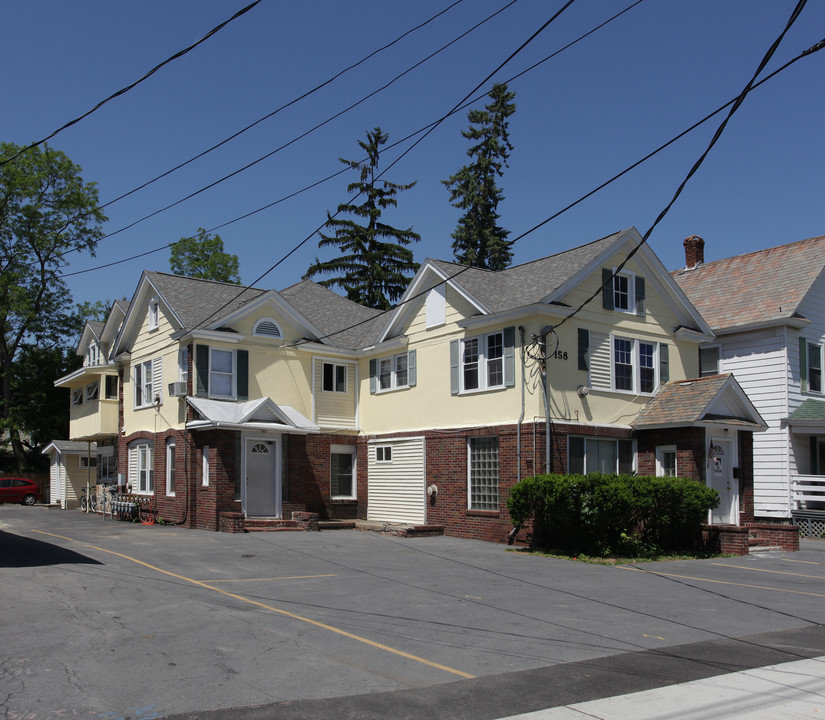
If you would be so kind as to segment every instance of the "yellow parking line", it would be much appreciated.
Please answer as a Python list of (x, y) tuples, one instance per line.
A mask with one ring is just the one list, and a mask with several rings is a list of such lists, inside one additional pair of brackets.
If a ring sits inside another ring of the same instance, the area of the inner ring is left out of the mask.
[(815, 597), (821, 597), (825, 598), (825, 594), (814, 593), (771, 587), (753, 585), (741, 583), (703, 578), (699, 577), (687, 576), (669, 573), (655, 572), (632, 567), (622, 566), (617, 566), (618, 569), (622, 569), (646, 573), (652, 575), (664, 577), (671, 577), (725, 585), (735, 586), (753, 589), (759, 589), (792, 594), (796, 594)]
[(320, 628), (385, 651), (467, 679), (472, 679), (476, 676), (464, 672), (390, 647), (334, 627), (258, 601), (214, 587), (208, 583), (189, 578), (158, 567), (121, 553), (86, 543), (67, 537), (36, 529), (35, 532), (65, 540), (128, 560), (165, 575), (211, 590), (220, 594)]
[(335, 577), (335, 574), (320, 574), (318, 575), (296, 576), (273, 577), (267, 578), (230, 579), (212, 579), (196, 582), (221, 583), (234, 583), (255, 582), (302, 579), (311, 579), (318, 578)]
[(825, 577), (821, 576), (814, 576), (798, 573), (759, 568), (721, 563), (712, 563), (712, 565), (746, 570), (755, 572), (759, 572), (793, 576), (823, 580), (825, 580)]
[(825, 563), (821, 563), (812, 561), (805, 561), (787, 558), (782, 558), (783, 561), (787, 562), (791, 562), (803, 564), (820, 565), (821, 565), (825, 564)]

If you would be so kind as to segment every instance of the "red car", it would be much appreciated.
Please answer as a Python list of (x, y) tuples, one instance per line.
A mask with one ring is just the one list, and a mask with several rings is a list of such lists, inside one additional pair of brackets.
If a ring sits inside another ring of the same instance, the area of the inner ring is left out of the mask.
[(38, 485), (34, 481), (21, 478), (16, 478), (2, 477), (0, 480), (0, 503), (18, 503), (26, 505), (34, 505), (40, 498), (40, 490)]

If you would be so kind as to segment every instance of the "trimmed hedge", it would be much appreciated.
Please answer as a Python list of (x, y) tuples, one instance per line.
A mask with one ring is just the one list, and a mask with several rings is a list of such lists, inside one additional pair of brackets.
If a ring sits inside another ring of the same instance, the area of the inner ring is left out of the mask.
[(693, 550), (701, 536), (701, 524), (706, 522), (708, 511), (719, 504), (717, 492), (692, 479), (623, 475), (609, 475), (595, 473), (586, 475), (539, 475), (525, 478), (511, 489), (506, 503), (513, 524), (520, 527), (533, 518), (533, 546), (579, 554), (641, 556), (683, 550)]

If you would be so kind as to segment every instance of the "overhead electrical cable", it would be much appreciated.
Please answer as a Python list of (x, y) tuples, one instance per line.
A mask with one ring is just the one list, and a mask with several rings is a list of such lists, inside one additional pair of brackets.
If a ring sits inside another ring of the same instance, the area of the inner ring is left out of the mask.
[[(503, 11), (518, 0), (512, 0), (508, 4), (444, 45), (394, 77), (384, 84), (343, 109), (334, 114), (274, 149), (239, 168), (173, 202), (103, 236), (100, 240), (112, 237), (168, 210), (244, 172), (299, 141), (360, 105), (389, 87), (403, 77), (448, 48)], [(568, 5), (575, 1), (569, 0)]]
[[(633, 8), (645, 0), (636, 0), (632, 4), (539, 61), (504, 82), (508, 83), (526, 74), (576, 44)], [(207, 232), (212, 232), (261, 212), (332, 179), (347, 171), (349, 168), (344, 168), (285, 196), (281, 198), (207, 230)], [(385, 148), (384, 152), (404, 143), (408, 140), (435, 127), (447, 117), (463, 110), (485, 97), (487, 93), (482, 93), (453, 109), (449, 115), (442, 117), (390, 144)], [(64, 277), (88, 273), (120, 264), (161, 251), (172, 246), (182, 240), (178, 240), (167, 243), (152, 250), (137, 254), (120, 260), (67, 274)], [(128, 228), (122, 228), (112, 233), (102, 237), (103, 240)], [(68, 249), (61, 257), (78, 251)], [(494, 14), (499, 13), (510, 6), (512, 2)], [(480, 24), (485, 22), (494, 16), (483, 19)], [(186, 240), (191, 238), (182, 238)]]
[(8, 158), (0, 160), (0, 166), (3, 166), (17, 158), (24, 153), (51, 139), (59, 133), (84, 119), (110, 101), (126, 93), (147, 79), (163, 67), (185, 55), (214, 35), (230, 23), (248, 12), (262, 1), (256, 0), (251, 3), (211, 30), (199, 40), (168, 58), (153, 68), (136, 81), (119, 90), (98, 103), (88, 111), (63, 125), (44, 138), (22, 148), (15, 154)]
[[(105, 208), (137, 192), (199, 159), (219, 148), (266, 120), (315, 93), (330, 84), (343, 75), (359, 66), (376, 55), (393, 46), (409, 35), (432, 22), (462, 2), (464, 0), (455, 0), (452, 4), (419, 24), (406, 31), (388, 43), (373, 51), (356, 62), (339, 71), (328, 79), (263, 116), (203, 151), (138, 186), (103, 204), (100, 208)], [(506, 6), (493, 15), (495, 15), (514, 4), (518, 0), (512, 0)], [(490, 19), (492, 15), (486, 19), (482, 23)]]

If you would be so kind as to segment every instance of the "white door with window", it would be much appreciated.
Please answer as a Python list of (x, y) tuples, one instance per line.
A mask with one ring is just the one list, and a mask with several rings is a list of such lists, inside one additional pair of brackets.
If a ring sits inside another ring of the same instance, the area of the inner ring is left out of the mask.
[(245, 498), (244, 509), (247, 517), (268, 517), (277, 518), (281, 517), (281, 485), (280, 480), (279, 441), (275, 439), (265, 439), (247, 438), (245, 457)]
[(711, 524), (738, 524), (738, 482), (733, 476), (734, 456), (733, 458), (734, 446), (731, 439), (711, 438), (708, 454), (708, 468), (707, 473), (708, 485), (719, 493), (720, 504), (711, 511)]

